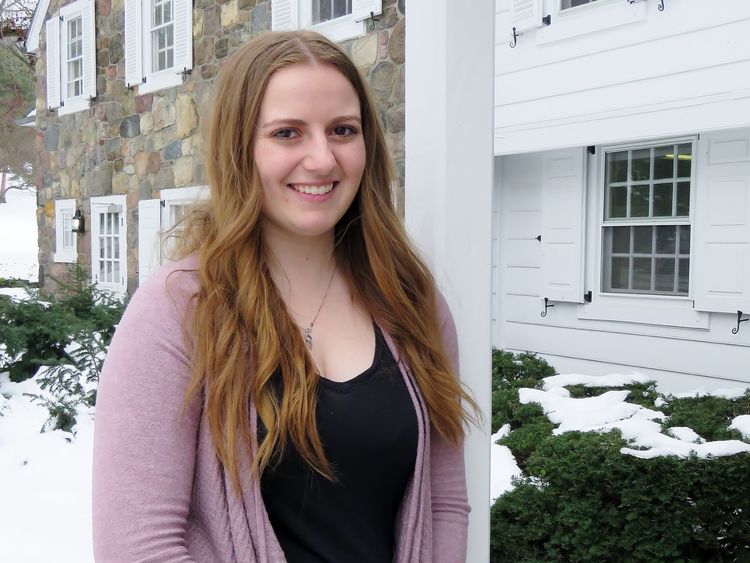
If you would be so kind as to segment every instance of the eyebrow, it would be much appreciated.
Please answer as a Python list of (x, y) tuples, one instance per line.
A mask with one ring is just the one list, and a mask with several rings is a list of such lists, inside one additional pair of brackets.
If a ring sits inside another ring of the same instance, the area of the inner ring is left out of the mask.
[[(303, 126), (307, 123), (303, 120), (292, 118), (282, 118), (269, 121), (261, 125), (262, 129), (283, 125)], [(343, 116), (338, 116), (332, 120), (332, 122), (355, 121), (358, 123), (362, 123), (360, 117), (353, 115), (341, 115)]]

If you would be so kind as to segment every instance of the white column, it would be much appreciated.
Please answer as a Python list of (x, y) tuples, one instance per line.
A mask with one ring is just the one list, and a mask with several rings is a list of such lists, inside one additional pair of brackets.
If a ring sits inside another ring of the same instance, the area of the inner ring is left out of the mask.
[(489, 561), (489, 429), (491, 396), (491, 237), (493, 155), (494, 1), (459, 2), (452, 0), (411, 0), (407, 3), (406, 26), (406, 153), (405, 212), (407, 229), (427, 259), (454, 315), (459, 337), (461, 374), (484, 410), (486, 426), (481, 430), (474, 428), (467, 440), (465, 450), (471, 512), (467, 562), (482, 563)]

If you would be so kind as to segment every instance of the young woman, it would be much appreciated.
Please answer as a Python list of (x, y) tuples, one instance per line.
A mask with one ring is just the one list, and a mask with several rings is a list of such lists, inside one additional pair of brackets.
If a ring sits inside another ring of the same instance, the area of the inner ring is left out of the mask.
[(221, 69), (205, 159), (212, 193), (207, 207), (191, 215), (180, 244), (181, 259), (158, 272), (135, 293), (111, 344), (98, 391), (93, 487), (94, 549), (98, 561), (303, 562), (464, 562), (468, 516), (462, 444), (465, 426), (475, 405), (456, 378), (457, 348), (454, 322), (426, 267), (413, 250), (393, 207), (391, 188), (393, 173), (375, 103), (354, 65), (336, 45), (314, 32), (266, 33), (245, 44)]

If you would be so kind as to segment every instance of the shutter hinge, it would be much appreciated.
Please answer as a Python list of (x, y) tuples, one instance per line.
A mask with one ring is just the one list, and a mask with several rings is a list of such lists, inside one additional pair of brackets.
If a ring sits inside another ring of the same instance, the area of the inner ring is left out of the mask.
[(591, 145), (587, 146), (587, 151), (589, 155), (593, 155), (596, 154), (596, 149), (595, 145)]
[(551, 15), (549, 14), (542, 18), (542, 24), (546, 26), (552, 25), (551, 24)]
[(166, 204), (165, 200), (160, 200), (160, 206), (163, 208), (167, 207), (166, 206)]
[(592, 291), (590, 290), (584, 294), (584, 302), (587, 303), (591, 303), (592, 301)]
[(62, 15), (59, 16), (59, 21), (62, 21), (60, 22), (64, 21), (64, 19)]
[(539, 235), (533, 238), (536, 238), (534, 239), (540, 242), (542, 241), (542, 236), (541, 234)]

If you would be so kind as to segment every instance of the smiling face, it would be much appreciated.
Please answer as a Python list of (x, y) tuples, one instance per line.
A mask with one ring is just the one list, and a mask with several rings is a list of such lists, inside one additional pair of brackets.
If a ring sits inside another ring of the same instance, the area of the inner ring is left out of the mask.
[(277, 71), (270, 78), (261, 104), (254, 147), (254, 160), (262, 190), (262, 228), (267, 235), (302, 236), (311, 237), (332, 236), (335, 226), (350, 206), (357, 193), (365, 165), (365, 148), (362, 130), (359, 99), (350, 82), (334, 66), (323, 64), (295, 64)]

